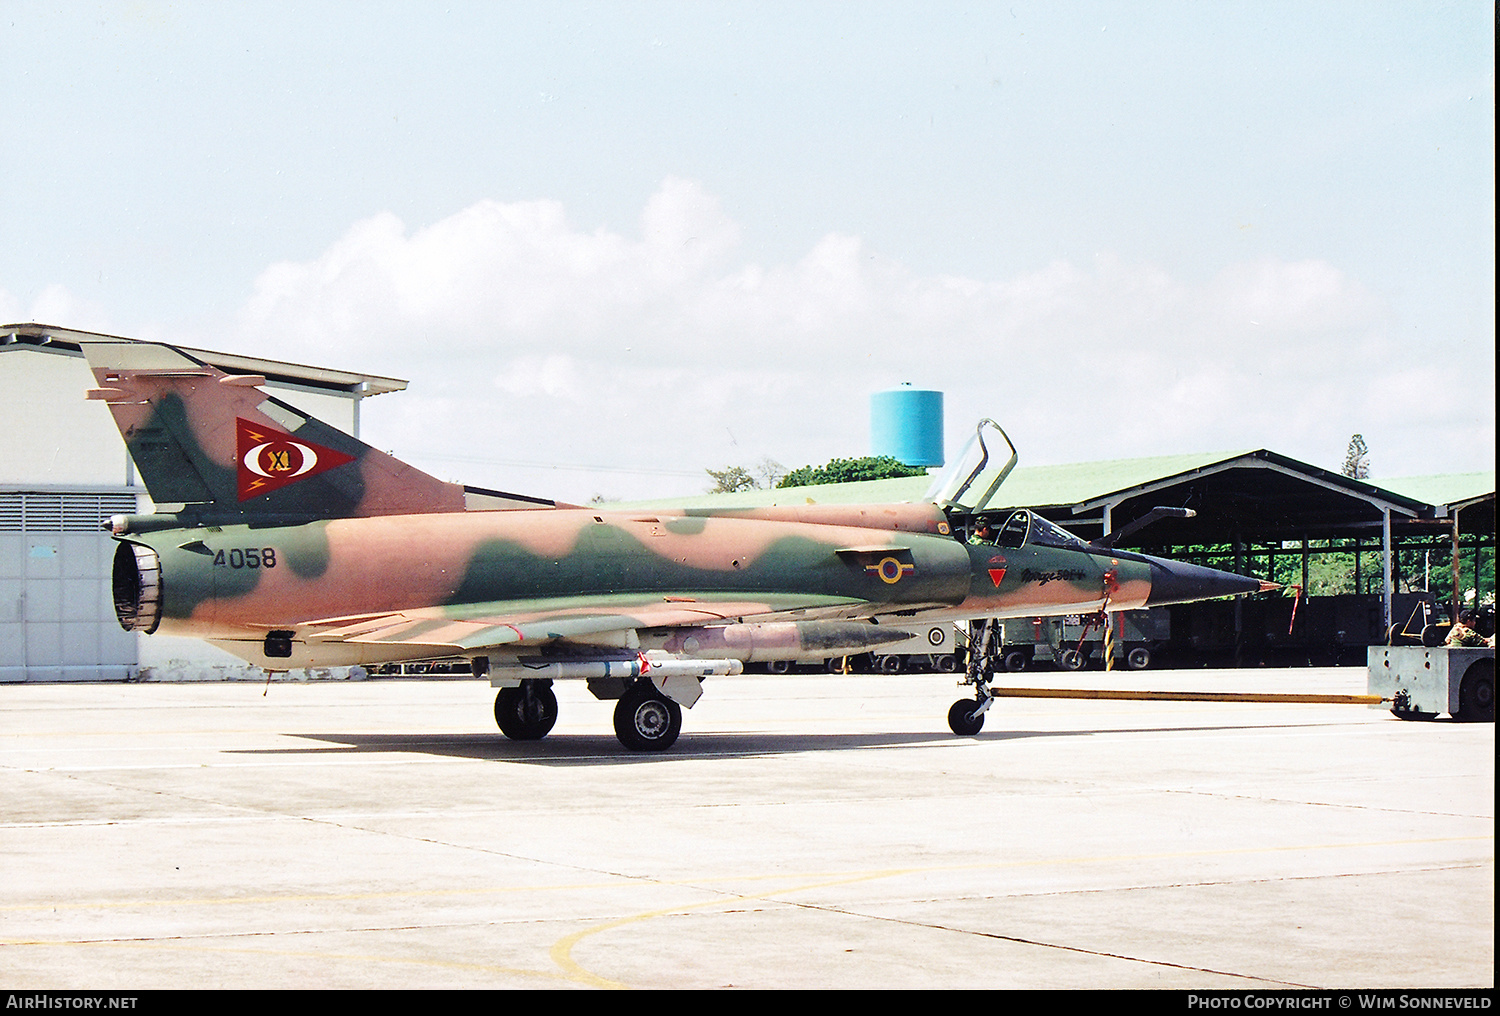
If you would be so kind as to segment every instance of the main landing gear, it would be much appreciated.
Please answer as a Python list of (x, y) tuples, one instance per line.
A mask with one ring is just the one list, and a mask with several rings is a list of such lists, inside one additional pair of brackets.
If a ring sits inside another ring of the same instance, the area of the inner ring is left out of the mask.
[[(618, 738), (625, 747), (637, 751), (662, 751), (672, 746), (680, 734), (682, 718), (681, 706), (661, 692), (648, 680), (638, 680), (627, 688), (618, 701), (614, 714), (614, 726)], [(497, 693), (494, 711), (497, 724), (505, 737), (520, 741), (540, 740), (552, 730), (558, 716), (558, 704), (549, 679), (524, 679), (519, 686), (502, 688)]]
[(519, 687), (500, 688), (497, 694), (494, 711), (497, 724), (504, 735), (513, 740), (539, 740), (552, 730), (558, 716), (558, 704), (549, 679), (529, 679), (522, 681)]
[(680, 705), (656, 689), (652, 682), (643, 680), (631, 685), (617, 702), (613, 717), (616, 734), (622, 744), (634, 751), (661, 751), (670, 747), (677, 740), (681, 727), (682, 714)]

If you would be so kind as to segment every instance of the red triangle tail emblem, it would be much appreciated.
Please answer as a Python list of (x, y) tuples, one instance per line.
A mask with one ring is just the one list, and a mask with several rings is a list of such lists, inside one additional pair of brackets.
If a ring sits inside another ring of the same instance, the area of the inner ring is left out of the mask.
[(353, 461), (354, 456), (307, 441), (300, 440), (287, 433), (237, 417), (237, 458), (238, 500), (243, 501), (263, 495)]

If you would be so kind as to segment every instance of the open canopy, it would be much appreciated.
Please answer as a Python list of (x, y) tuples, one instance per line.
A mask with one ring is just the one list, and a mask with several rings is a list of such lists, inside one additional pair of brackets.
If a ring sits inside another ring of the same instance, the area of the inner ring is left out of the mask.
[[(1018, 461), (1016, 449), (1001, 427), (988, 418), (979, 421), (974, 432), (949, 470), (941, 475), (926, 495), (926, 499), (946, 509), (956, 509), (967, 512), (980, 512), (987, 506)], [(1010, 455), (1002, 461), (998, 458), (1001, 442)]]

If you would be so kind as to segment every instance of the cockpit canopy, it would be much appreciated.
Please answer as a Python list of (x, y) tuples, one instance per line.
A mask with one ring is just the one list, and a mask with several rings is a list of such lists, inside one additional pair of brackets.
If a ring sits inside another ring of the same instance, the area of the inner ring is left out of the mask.
[(979, 535), (980, 542), (991, 542), (996, 546), (1009, 549), (1032, 545), (1064, 548), (1077, 550), (1088, 547), (1084, 541), (1039, 515), (1027, 509), (1014, 510), (996, 529), (991, 529), (991, 539), (984, 539), (983, 533), (988, 526), (984, 523), (976, 531)]
[[(1016, 449), (1004, 431), (991, 419), (983, 419), (952, 466), (938, 478), (926, 495), (927, 500), (945, 509), (976, 514), (985, 508), (1018, 461)], [(999, 453), (1001, 441), (1010, 454), (1003, 462), (992, 451)]]
[[(1036, 545), (1074, 549), (1087, 548), (1086, 542), (1030, 510), (1017, 508), (996, 524), (999, 515), (985, 516), (984, 512), (1018, 461), (1018, 453), (1003, 429), (991, 419), (983, 419), (952, 466), (940, 476), (925, 497), (947, 511), (958, 527), (969, 532), (971, 541), (1006, 548)], [(997, 454), (1008, 449), (1008, 456), (1001, 460)]]

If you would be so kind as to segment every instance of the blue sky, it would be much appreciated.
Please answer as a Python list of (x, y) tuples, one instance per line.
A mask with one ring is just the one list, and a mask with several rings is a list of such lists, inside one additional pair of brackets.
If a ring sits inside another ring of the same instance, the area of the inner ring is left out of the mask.
[(1004, 421), (1029, 464), (1262, 446), (1336, 469), (1352, 432), (1365, 434), (1377, 477), (1494, 467), (1494, 12), (1491, 4), (1264, 3), (889, 4), (847, 3), (0, 3), (0, 127), (9, 145), (0, 176), (0, 319), (41, 321), (410, 378), (412, 388), (366, 407), (366, 437), (447, 478), (564, 497), (668, 495), (702, 490), (705, 467), (774, 459), (789, 467), (867, 451), (869, 393), (905, 381), (947, 392), (949, 449), (980, 414)]

